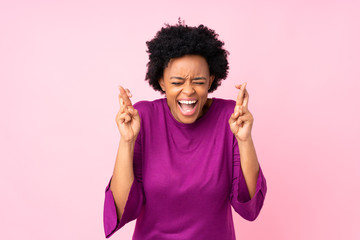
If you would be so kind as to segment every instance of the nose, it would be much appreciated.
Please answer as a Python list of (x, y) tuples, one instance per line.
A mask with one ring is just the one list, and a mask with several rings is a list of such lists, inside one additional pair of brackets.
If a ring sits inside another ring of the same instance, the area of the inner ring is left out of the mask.
[(191, 83), (187, 82), (188, 83), (184, 84), (183, 92), (188, 95), (190, 95), (194, 93), (195, 92), (194, 88), (193, 88)]

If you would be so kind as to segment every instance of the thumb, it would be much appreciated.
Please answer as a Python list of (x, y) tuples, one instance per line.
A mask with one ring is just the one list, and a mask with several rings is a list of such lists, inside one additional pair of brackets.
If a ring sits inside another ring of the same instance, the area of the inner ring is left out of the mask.
[(238, 117), (239, 115), (239, 112), (235, 112), (237, 113), (233, 112), (231, 115), (230, 120), (231, 118), (234, 122)]
[(236, 113), (232, 113), (230, 117), (228, 123), (229, 121), (229, 125), (230, 124), (234, 123), (237, 119), (236, 115), (234, 114)]
[(134, 108), (131, 108), (130, 111), (131, 114), (134, 119), (136, 119), (140, 118), (138, 110)]

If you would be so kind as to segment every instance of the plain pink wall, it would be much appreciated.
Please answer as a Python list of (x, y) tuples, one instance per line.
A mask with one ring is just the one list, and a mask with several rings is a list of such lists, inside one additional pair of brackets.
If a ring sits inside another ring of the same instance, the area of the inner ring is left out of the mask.
[[(360, 214), (359, 199), (359, 158), (356, 152), (359, 148), (360, 64), (360, 2), (356, 1), (221, 1), (99, 1), (24, 1), (2, 0), (0, 8), (0, 104), (1, 108), (0, 141), (1, 226), (0, 239), (90, 239), (104, 239), (102, 216), (105, 187), (112, 173), (120, 135), (115, 122), (115, 116), (119, 107), (117, 86), (121, 84), (133, 91), (133, 102), (163, 97), (152, 90), (144, 79), (148, 58), (145, 45), (165, 23), (175, 24), (180, 15), (188, 25), (204, 24), (216, 30), (229, 53), (230, 70), (228, 78), (217, 91), (209, 96), (236, 99), (235, 83), (248, 82), (249, 108), (254, 117), (253, 136), (259, 160), (268, 183), (268, 193), (261, 213), (255, 222), (248, 222), (233, 211), (237, 239), (360, 239), (358, 228)], [(131, 239), (135, 223), (133, 221), (117, 232), (111, 239)]]

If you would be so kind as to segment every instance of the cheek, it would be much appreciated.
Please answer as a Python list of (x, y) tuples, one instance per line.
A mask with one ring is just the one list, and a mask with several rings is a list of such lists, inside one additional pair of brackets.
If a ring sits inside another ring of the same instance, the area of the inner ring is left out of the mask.
[(167, 97), (172, 100), (176, 99), (180, 91), (178, 89), (174, 88), (168, 88), (166, 92)]
[(206, 97), (208, 93), (208, 89), (206, 87), (202, 87), (197, 90), (199, 91), (197, 91), (200, 96), (202, 96)]
[(179, 88), (174, 87), (170, 89), (169, 94), (175, 97), (177, 97), (175, 96), (181, 92), (180, 88)]

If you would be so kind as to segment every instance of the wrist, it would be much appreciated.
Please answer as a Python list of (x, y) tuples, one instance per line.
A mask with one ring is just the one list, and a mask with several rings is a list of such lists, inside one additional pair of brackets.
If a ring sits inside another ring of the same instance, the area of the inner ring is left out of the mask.
[(120, 145), (129, 147), (133, 147), (135, 144), (135, 142), (137, 137), (133, 138), (135, 139), (127, 140), (123, 139), (125, 138), (120, 138), (119, 146)]
[(237, 137), (236, 138), (239, 144), (241, 143), (245, 144), (248, 143), (252, 143), (253, 141), (251, 134), (250, 136), (244, 139), (241, 139)]

